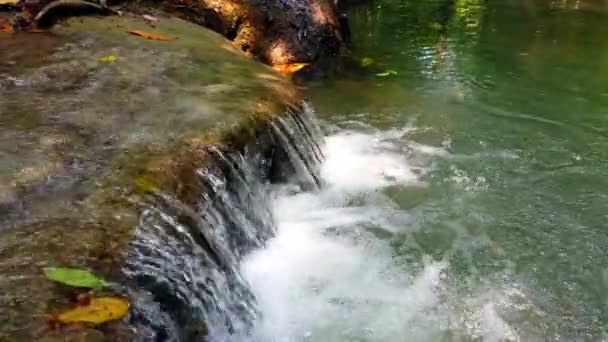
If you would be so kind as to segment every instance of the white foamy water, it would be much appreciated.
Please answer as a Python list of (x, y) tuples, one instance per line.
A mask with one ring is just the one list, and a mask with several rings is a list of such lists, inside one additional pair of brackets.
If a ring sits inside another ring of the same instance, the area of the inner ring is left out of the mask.
[(392, 135), (368, 134), (349, 132), (343, 132), (326, 138), (325, 153), (326, 159), (322, 166), (321, 175), (330, 187), (330, 191), (355, 192), (378, 189), (393, 184), (415, 183), (418, 179), (415, 172), (420, 170), (411, 167), (404, 156), (400, 154), (395, 144), (390, 139)]
[[(278, 190), (272, 208), (278, 227), (277, 235), (261, 250), (255, 252), (245, 260), (241, 269), (256, 296), (262, 316), (250, 340), (283, 342), (302, 341), (433, 341), (441, 338), (442, 328), (449, 327), (444, 301), (442, 279), (447, 263), (424, 258), (413, 271), (396, 258), (387, 241), (371, 233), (375, 230), (387, 233), (407, 231), (412, 218), (382, 194), (381, 190), (387, 186), (415, 187), (426, 186), (421, 177), (429, 172), (430, 162), (426, 167), (419, 162), (412, 163), (399, 139), (400, 135), (393, 131), (367, 133), (343, 132), (327, 137), (324, 151), (327, 159), (322, 166), (321, 175), (326, 185), (325, 189), (315, 193)], [(506, 327), (491, 320), (498, 320), (489, 314), (492, 305), (486, 302), (479, 308), (485, 335), (496, 341), (501, 340)], [(448, 153), (444, 150), (412, 144), (416, 153), (426, 153), (437, 157)], [(499, 326), (500, 329), (486, 331), (488, 326)]]

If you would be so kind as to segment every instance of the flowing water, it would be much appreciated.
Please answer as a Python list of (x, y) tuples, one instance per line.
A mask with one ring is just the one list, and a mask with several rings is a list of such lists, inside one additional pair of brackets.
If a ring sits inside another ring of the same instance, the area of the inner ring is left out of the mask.
[[(287, 177), (300, 189), (316, 190), (319, 186), (316, 182), (320, 136), (316, 137), (317, 126), (307, 105), (292, 111), (274, 121), (269, 129), (241, 151), (230, 151), (211, 150), (210, 162), (196, 173), (205, 190), (200, 204), (194, 207), (166, 194), (157, 194), (156, 205), (144, 211), (136, 231), (137, 239), (133, 242), (134, 251), (124, 272), (138, 284), (130, 289), (130, 298), (136, 299), (134, 321), (142, 340), (185, 341), (202, 340), (205, 335), (209, 341), (229, 341), (249, 333), (253, 323), (261, 314), (255, 296), (239, 268), (242, 258), (254, 250), (259, 250), (276, 232), (275, 221), (268, 205), (267, 181), (278, 181)], [(260, 146), (273, 146), (270, 157)], [(275, 140), (278, 144), (270, 145), (267, 140)]]
[(269, 341), (603, 341), (608, 339), (608, 5), (605, 1), (461, 0), (449, 1), (383, 0), (356, 7), (350, 11), (353, 52), (336, 77), (310, 89), (309, 96), (323, 122), (325, 136), (318, 180), (319, 187), (278, 186), (271, 192), (270, 209), (277, 226), (276, 236), (246, 257), (240, 269), (256, 298), (259, 314), (250, 340)]
[[(310, 102), (261, 127), (255, 138), (239, 150), (209, 148), (205, 165), (194, 166), (195, 199), (155, 191), (133, 223), (136, 227), (119, 287), (131, 300), (129, 323), (142, 341), (381, 341), (608, 341), (608, 117), (608, 2), (597, 0), (373, 0), (350, 10), (353, 49), (333, 78), (309, 88)], [(110, 51), (121, 57), (114, 70), (86, 58), (22, 78), (4, 75), (0, 85), (10, 101), (1, 102), (6, 113), (4, 173), (27, 164), (43, 164), (37, 172), (18, 176), (17, 188), (0, 184), (0, 210), (9, 224), (36, 221), (35, 208), (42, 218), (61, 218), (27, 228), (37, 234), (3, 236), (4, 268), (17, 275), (3, 280), (4, 302), (11, 305), (9, 316), (31, 319), (24, 308), (48, 301), (45, 280), (40, 291), (30, 292), (21, 274), (45, 265), (69, 245), (84, 246), (113, 239), (102, 234), (66, 240), (70, 244), (48, 249), (38, 234), (72, 229), (65, 217), (104, 217), (107, 209), (118, 222), (123, 218), (114, 206), (92, 212), (61, 198), (82, 197), (65, 173), (82, 170), (78, 160), (91, 161), (91, 173), (83, 172), (82, 179), (97, 179), (97, 151), (116, 151), (111, 140), (94, 137), (106, 133), (127, 146), (154, 142), (160, 146), (184, 134), (199, 132), (209, 124), (260, 105), (252, 95), (273, 90), (272, 97), (280, 98), (285, 85), (240, 60), (230, 61), (220, 50), (220, 39), (192, 35), (183, 49), (208, 53), (197, 59), (172, 51), (158, 54), (156, 68), (135, 68), (153, 49), (139, 47), (139, 39)], [(104, 40), (86, 39), (64, 47), (40, 62), (64, 61), (64, 52), (85, 51), (94, 56), (107, 54)], [(97, 89), (114, 89), (119, 95), (88, 100)], [(13, 72), (17, 54), (9, 56), (1, 72)], [(62, 154), (63, 145), (80, 146), (81, 155)], [(81, 228), (86, 232), (102, 233), (101, 225)], [(222, 59), (221, 74), (209, 66)], [(217, 45), (215, 50), (200, 44), (207, 39)], [(169, 122), (164, 113), (182, 113)], [(142, 124), (148, 133), (132, 134)], [(109, 81), (121, 82), (129, 91), (113, 85)], [(54, 36), (46, 43), (38, 46), (55, 46)], [(197, 62), (176, 67), (183, 59)], [(99, 116), (116, 108), (116, 115)], [(86, 107), (88, 111), (65, 110)]]

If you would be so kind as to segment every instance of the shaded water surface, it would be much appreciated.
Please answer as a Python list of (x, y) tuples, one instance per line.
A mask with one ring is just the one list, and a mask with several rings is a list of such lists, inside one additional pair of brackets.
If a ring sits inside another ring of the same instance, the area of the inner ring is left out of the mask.
[(277, 236), (264, 248), (249, 256), (242, 268), (256, 296), (264, 318), (258, 322), (256, 333), (262, 341), (600, 341), (608, 338), (608, 27), (608, 4), (604, 1), (486, 1), (476, 0), (432, 1), (384, 0), (351, 9), (350, 15), (354, 48), (349, 60), (334, 79), (310, 89), (309, 96), (325, 123), (326, 137), (321, 175), (322, 189), (312, 193), (283, 188), (276, 190), (272, 207), (277, 223)]

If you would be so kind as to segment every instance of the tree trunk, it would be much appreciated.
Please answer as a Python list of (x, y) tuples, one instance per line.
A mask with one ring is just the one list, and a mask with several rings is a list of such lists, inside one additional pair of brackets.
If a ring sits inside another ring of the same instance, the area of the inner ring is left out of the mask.
[(325, 57), (336, 55), (344, 46), (346, 29), (345, 21), (341, 20), (336, 3), (332, 0), (163, 0), (163, 8), (180, 17), (215, 30), (231, 40), (244, 51), (259, 57), (262, 61), (270, 65), (277, 65), (293, 63), (314, 63)]

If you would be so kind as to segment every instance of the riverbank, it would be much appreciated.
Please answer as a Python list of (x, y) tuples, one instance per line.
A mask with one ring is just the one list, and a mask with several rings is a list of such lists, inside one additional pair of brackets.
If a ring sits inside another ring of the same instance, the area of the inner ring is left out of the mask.
[(311, 2), (296, 0), (283, 1), (267, 0), (252, 2), (237, 0), (208, 1), (170, 0), (142, 3), (138, 2), (67, 0), (58, 1), (48, 0), (25, 2), (14, 0), (5, 0), (0, 3), (0, 32), (8, 33), (17, 32), (42, 32), (57, 23), (67, 18), (80, 15), (139, 16), (153, 26), (157, 20), (155, 15), (171, 15), (208, 28), (224, 36), (237, 48), (269, 65), (284, 69), (295, 63), (303, 63), (313, 65), (319, 62), (325, 63), (346, 50), (346, 43), (348, 39), (348, 27), (345, 13), (338, 8), (338, 2), (326, 0)]

